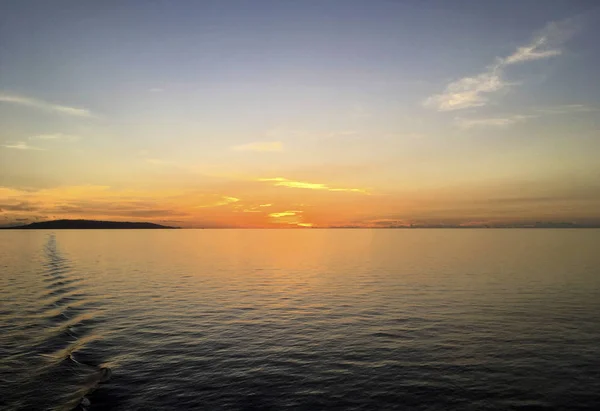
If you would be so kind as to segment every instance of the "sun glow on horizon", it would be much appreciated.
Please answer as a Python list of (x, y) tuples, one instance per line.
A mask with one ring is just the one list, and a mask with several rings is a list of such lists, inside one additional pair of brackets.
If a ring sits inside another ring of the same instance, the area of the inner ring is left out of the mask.
[(453, 5), (451, 20), (445, 2), (380, 2), (331, 0), (326, 2), (253, 2), (253, 7), (234, 7), (227, 2), (176, 2), (165, 14), (163, 5), (132, 0), (94, 8), (85, 2), (40, 2), (34, 14), (26, 2), (10, 2), (0, 17), (3, 34), (0, 50), (0, 226), (63, 218), (144, 221), (187, 227), (252, 228), (467, 226), (543, 222), (600, 225), (600, 132), (597, 125), (600, 97), (596, 68), (600, 53), (593, 40), (600, 37), (600, 8), (560, 0), (542, 9), (527, 2), (502, 2), (502, 15), (512, 15), (514, 26), (499, 18), (497, 2), (486, 2), (474, 13), (470, 5)]

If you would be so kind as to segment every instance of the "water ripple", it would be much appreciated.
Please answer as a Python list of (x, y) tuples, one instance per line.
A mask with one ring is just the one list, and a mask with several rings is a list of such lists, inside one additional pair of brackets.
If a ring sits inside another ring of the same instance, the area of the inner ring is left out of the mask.
[(342, 409), (347, 410), (595, 410), (600, 402), (600, 277), (600, 257), (593, 245), (600, 242), (600, 230), (583, 232), (460, 230), (401, 231), (387, 230), (316, 230), (307, 232), (234, 230), (182, 230), (166, 233), (126, 232), (59, 232), (0, 233), (0, 255), (2, 262), (0, 321), (0, 371), (0, 408), (8, 410), (50, 409), (57, 410), (282, 410)]

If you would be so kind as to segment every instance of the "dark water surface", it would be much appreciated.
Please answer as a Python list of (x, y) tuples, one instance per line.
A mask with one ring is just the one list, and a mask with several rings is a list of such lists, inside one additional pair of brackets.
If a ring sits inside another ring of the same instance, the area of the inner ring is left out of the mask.
[(4, 231), (0, 232), (0, 410), (188, 410), (304, 410), (595, 410), (600, 409), (600, 230), (344, 230)]

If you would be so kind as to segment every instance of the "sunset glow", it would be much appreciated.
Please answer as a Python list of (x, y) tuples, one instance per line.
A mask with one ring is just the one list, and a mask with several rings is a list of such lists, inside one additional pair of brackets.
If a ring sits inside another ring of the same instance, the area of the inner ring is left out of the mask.
[(530, 17), (527, 6), (508, 14), (493, 8), (475, 13), (439, 4), (454, 16), (452, 20), (405, 2), (278, 2), (257, 2), (255, 10), (242, 10), (219, 3), (192, 2), (174, 10), (157, 4), (139, 8), (128, 2), (97, 8), (91, 21), (84, 4), (41, 2), (35, 14), (16, 1), (0, 15), (2, 60), (0, 89), (0, 226), (54, 219), (73, 218), (145, 221), (188, 227), (318, 228), (325, 227), (407, 227), (413, 225), (475, 226), (543, 221), (600, 224), (600, 127), (600, 94), (595, 67), (600, 53), (594, 41), (600, 29), (598, 10), (573, 10), (555, 5)]

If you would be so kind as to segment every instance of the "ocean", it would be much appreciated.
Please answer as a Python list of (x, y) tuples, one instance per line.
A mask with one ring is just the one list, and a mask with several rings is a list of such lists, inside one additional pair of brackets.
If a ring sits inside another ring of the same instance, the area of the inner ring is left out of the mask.
[(0, 410), (535, 410), (600, 410), (600, 229), (403, 229), (205, 230), (0, 230)]

